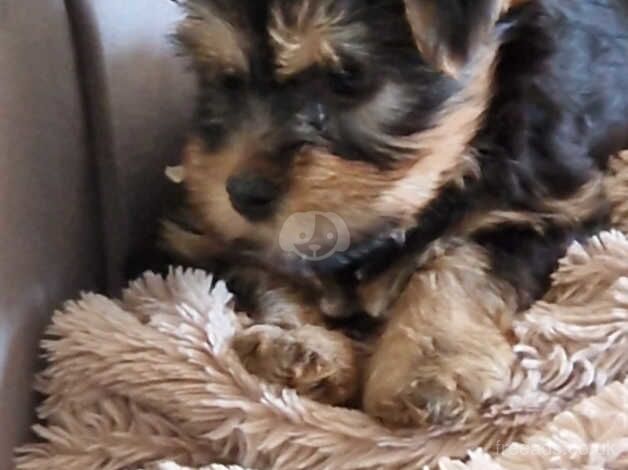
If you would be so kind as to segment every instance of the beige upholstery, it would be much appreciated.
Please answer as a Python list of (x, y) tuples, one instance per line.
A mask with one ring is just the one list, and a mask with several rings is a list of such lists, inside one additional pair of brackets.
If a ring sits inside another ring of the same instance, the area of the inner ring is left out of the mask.
[(64, 300), (85, 289), (117, 291), (123, 281), (123, 264), (130, 250), (142, 244), (151, 229), (166, 186), (162, 173), (165, 162), (175, 161), (191, 115), (192, 82), (181, 59), (176, 58), (167, 39), (180, 12), (170, 0), (0, 0), (0, 426), (0, 470), (12, 469), (12, 447), (26, 439), (32, 416), (32, 379), (38, 356), (37, 342), (52, 313)]

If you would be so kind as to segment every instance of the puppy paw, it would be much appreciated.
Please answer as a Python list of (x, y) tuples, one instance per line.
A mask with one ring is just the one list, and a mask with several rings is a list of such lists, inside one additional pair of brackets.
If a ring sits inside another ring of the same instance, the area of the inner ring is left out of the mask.
[(358, 375), (355, 355), (350, 340), (338, 333), (314, 326), (306, 326), (292, 330), (288, 330), (268, 325), (258, 325), (247, 329), (234, 338), (232, 346), (249, 372), (271, 383), (295, 389), (300, 395), (325, 403), (334, 405), (343, 404), (355, 396), (358, 383)]
[(472, 403), (468, 401), (464, 395), (448, 388), (445, 384), (436, 382), (428, 384), (415, 381), (403, 387), (400, 392), (392, 396), (384, 395), (380, 398), (367, 395), (364, 406), (368, 414), (390, 427), (423, 427), (435, 424), (451, 424), (464, 421), (474, 415), (475, 411)]
[(469, 371), (469, 374), (480, 374), (473, 377), (475, 390), (469, 388), (468, 381), (461, 377), (445, 376), (426, 381), (417, 380), (407, 385), (402, 394), (402, 402), (407, 409), (412, 424), (425, 425), (451, 425), (464, 423), (478, 416), (484, 404), (504, 396), (510, 383), (510, 368), (506, 368), (496, 375), (483, 374), (478, 371)]
[[(449, 425), (462, 424), (478, 416), (485, 405), (504, 396), (509, 388), (511, 380), (511, 362), (508, 355), (501, 361), (488, 361), (471, 368), (466, 357), (451, 357), (446, 361), (457, 366), (453, 369), (445, 365), (432, 365), (424, 364), (396, 382), (382, 386), (370, 380), (367, 386), (364, 405), (367, 412), (387, 425), (394, 427), (424, 427), (434, 425)], [(466, 370), (460, 366), (467, 366)]]

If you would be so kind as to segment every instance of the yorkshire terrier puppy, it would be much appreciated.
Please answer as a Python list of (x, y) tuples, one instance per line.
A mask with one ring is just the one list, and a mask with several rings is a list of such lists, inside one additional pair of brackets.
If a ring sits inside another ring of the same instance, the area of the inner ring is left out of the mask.
[[(511, 323), (515, 315), (545, 293), (551, 274), (569, 243), (607, 224), (607, 202), (602, 181), (610, 154), (628, 146), (628, 2), (624, 0), (181, 0), (188, 14), (176, 36), (194, 66), (199, 86), (196, 128), (184, 153), (183, 166), (187, 203), (181, 217), (164, 223), (163, 239), (178, 259), (215, 269), (229, 280), (245, 310), (252, 312), (254, 324), (233, 341), (247, 369), (272, 383), (293, 387), (304, 395), (331, 404), (343, 404), (358, 396), (366, 412), (394, 426), (463, 421), (506, 393), (513, 361)], [(349, 337), (328, 326), (329, 322), (360, 313), (379, 319), (383, 323), (365, 358)]]

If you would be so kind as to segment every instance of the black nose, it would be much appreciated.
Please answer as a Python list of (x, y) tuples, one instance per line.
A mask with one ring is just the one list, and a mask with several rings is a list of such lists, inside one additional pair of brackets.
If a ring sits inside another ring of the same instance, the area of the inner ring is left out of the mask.
[(269, 217), (272, 213), (277, 199), (279, 195), (279, 186), (266, 178), (255, 175), (244, 174), (233, 176), (228, 180), (226, 188), (234, 209), (250, 220), (257, 221)]

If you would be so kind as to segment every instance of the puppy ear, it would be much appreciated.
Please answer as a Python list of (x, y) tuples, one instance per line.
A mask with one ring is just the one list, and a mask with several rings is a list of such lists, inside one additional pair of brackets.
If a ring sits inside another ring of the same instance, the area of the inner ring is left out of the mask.
[(248, 46), (245, 17), (238, 8), (229, 8), (229, 3), (224, 0), (176, 0), (183, 8), (187, 15), (185, 19), (180, 22), (174, 38), (182, 52), (191, 57), (199, 68), (205, 72), (217, 71), (246, 72), (248, 68), (247, 50)]
[(495, 25), (501, 13), (505, 11), (511, 2), (505, 0), (404, 0), (408, 20), (418, 47), (426, 60), (446, 73), (454, 75), (471, 59), (478, 47)]

